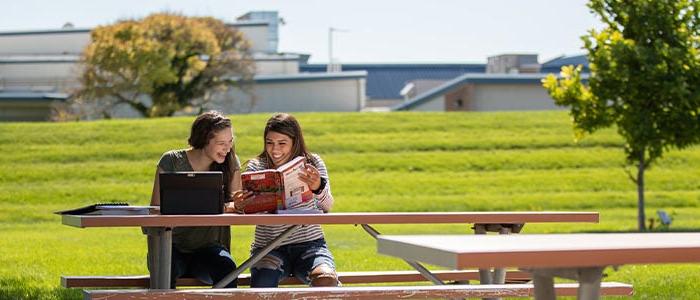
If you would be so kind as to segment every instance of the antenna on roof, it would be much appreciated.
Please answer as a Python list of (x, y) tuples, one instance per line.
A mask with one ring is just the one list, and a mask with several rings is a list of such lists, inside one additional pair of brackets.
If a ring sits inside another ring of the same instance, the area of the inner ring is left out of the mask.
[(328, 37), (329, 45), (329, 56), (328, 54), (329, 61), (327, 67), (327, 72), (340, 72), (341, 70), (341, 64), (335, 61), (333, 57), (333, 32), (347, 32), (347, 30), (331, 27), (329, 27)]

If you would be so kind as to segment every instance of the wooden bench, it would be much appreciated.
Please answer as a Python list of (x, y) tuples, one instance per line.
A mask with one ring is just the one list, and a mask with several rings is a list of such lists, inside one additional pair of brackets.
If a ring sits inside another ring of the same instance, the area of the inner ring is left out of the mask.
[[(468, 298), (521, 297), (530, 297), (534, 295), (534, 284), (480, 285), (472, 285), (454, 284), (456, 285), (427, 286), (335, 287), (313, 288), (275, 288), (219, 289), (171, 290), (84, 290), (85, 299), (107, 299), (111, 300), (126, 299), (205, 299), (209, 300), (224, 299), (307, 299), (375, 299), (398, 298), (402, 299), (411, 298)], [(601, 285), (601, 295), (630, 296), (634, 293), (631, 285), (614, 282), (606, 282)], [(555, 285), (555, 290), (558, 296), (576, 296), (578, 288), (578, 283), (561, 283)]]
[[(66, 288), (115, 288), (119, 287), (146, 288), (150, 287), (150, 279), (148, 275), (139, 275), (135, 276), (61, 276), (61, 285)], [(421, 274), (416, 271), (377, 271), (373, 272), (338, 272), (339, 280), (344, 284), (383, 283), (408, 282), (418, 282), (427, 281)], [(431, 272), (444, 282), (461, 282), (471, 280), (479, 280), (479, 272), (476, 270), (440, 270)], [(506, 281), (509, 283), (523, 283), (531, 280), (530, 274), (526, 272), (513, 270), (506, 273)], [(211, 286), (211, 283), (205, 283), (195, 278), (179, 278), (177, 284), (180, 287), (205, 286)], [(250, 286), (250, 274), (243, 274), (238, 277), (238, 282), (239, 286)], [(281, 282), (282, 285), (286, 285), (303, 284), (296, 277), (289, 277)]]

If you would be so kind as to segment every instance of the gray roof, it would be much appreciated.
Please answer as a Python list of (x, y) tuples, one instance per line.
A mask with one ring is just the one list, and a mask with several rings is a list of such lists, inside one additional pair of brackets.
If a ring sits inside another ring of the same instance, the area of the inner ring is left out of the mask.
[(6, 55), (0, 56), (0, 63), (6, 64), (21, 63), (75, 63), (80, 61), (80, 55), (61, 54), (53, 55), (45, 54), (40, 55)]
[(65, 93), (36, 92), (32, 91), (0, 91), (0, 101), (19, 100), (17, 99), (26, 100), (33, 100), (42, 101), (53, 100), (64, 101), (68, 99), (69, 95)]
[(256, 83), (270, 83), (283, 82), (306, 81), (333, 80), (347, 79), (356, 78), (367, 78), (367, 71), (353, 71), (351, 72), (318, 73), (298, 73), (294, 74), (272, 75), (258, 75), (253, 78)]
[(55, 29), (33, 30), (26, 30), (4, 31), (0, 31), (0, 36), (6, 36), (29, 35), (55, 34), (78, 33), (86, 33), (91, 31), (91, 28), (72, 28), (68, 29)]
[(562, 66), (573, 65), (582, 65), (583, 67), (582, 73), (589, 73), (589, 65), (587, 57), (584, 53), (583, 55), (567, 56), (562, 56), (555, 58), (543, 63), (540, 70), (541, 73), (559, 73)]

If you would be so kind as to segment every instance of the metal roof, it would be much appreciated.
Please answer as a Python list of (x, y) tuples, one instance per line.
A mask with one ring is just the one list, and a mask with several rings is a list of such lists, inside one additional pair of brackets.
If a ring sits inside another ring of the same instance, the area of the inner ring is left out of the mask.
[(268, 75), (256, 75), (253, 79), (255, 83), (272, 83), (285, 82), (308, 81), (333, 80), (350, 79), (367, 77), (367, 72), (361, 71), (354, 71), (350, 72), (322, 73), (298, 73), (294, 74)]
[(562, 56), (555, 58), (543, 63), (540, 70), (541, 73), (559, 73), (562, 66), (571, 65), (582, 65), (583, 67), (582, 72), (586, 73), (590, 73), (588, 60), (586, 54), (570, 56)]
[(0, 91), (0, 101), (7, 100), (14, 100), (18, 99), (25, 100), (43, 100), (41, 101), (50, 100), (55, 100), (64, 101), (68, 99), (69, 95), (65, 93), (54, 93), (44, 92), (22, 91)]

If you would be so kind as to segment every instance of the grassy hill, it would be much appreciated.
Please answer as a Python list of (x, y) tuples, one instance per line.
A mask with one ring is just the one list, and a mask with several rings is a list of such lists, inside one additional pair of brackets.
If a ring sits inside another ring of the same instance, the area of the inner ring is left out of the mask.
[[(510, 210), (595, 210), (601, 213), (601, 224), (530, 224), (525, 227), (524, 233), (634, 231), (636, 227), (636, 193), (623, 168), (622, 141), (612, 129), (588, 137), (578, 144), (573, 143), (571, 127), (566, 112), (522, 112), (518, 113), (368, 113), (297, 114), (310, 149), (322, 155), (329, 169), (336, 211), (487, 211)], [(59, 275), (146, 274), (145, 236), (133, 228), (78, 229), (62, 225), (53, 211), (104, 201), (125, 201), (138, 205), (148, 204), (157, 160), (166, 149), (185, 148), (192, 117), (149, 120), (118, 120), (72, 123), (1, 123), (0, 131), (0, 299), (29, 298), (63, 299), (80, 297), (79, 291), (59, 288)], [(700, 146), (682, 151), (672, 151), (647, 173), (647, 215), (654, 218), (658, 209), (666, 210), (675, 218), (669, 230), (698, 231), (700, 227)], [(634, 283), (638, 299), (700, 298), (700, 269), (695, 265), (651, 265), (647, 266), (623, 266), (617, 271), (608, 270), (608, 279)], [(400, 260), (376, 254), (374, 241), (359, 228), (351, 226), (325, 226), (327, 239), (341, 271), (410, 269)], [(238, 154), (244, 162), (261, 151), (263, 125), (269, 114), (233, 116)], [(382, 233), (459, 233), (472, 232), (466, 225), (412, 226), (385, 226), (377, 226)], [(253, 232), (251, 226), (233, 227), (233, 255), (239, 263), (247, 258)]]

